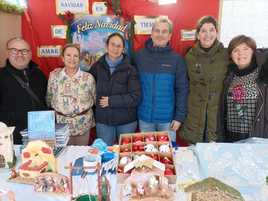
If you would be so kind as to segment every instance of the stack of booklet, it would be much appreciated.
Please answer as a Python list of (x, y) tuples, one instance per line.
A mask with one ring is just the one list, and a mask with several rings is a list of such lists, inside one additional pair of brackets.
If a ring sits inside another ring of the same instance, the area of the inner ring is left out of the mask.
[(23, 145), (25, 145), (26, 146), (29, 141), (36, 140), (42, 140), (48, 143), (54, 150), (55, 155), (60, 152), (63, 148), (67, 146), (69, 139), (69, 128), (67, 124), (56, 124), (55, 121), (55, 112), (53, 111), (34, 111), (32, 112), (28, 112), (28, 129), (21, 131)]
[[(53, 147), (53, 151), (55, 156), (57, 156), (63, 149), (63, 148), (67, 146), (69, 139), (69, 128), (67, 124), (56, 124), (55, 127), (55, 137), (54, 139), (42, 138), (38, 139), (39, 140), (43, 140), (47, 142)], [(26, 146), (29, 141), (33, 140), (37, 140), (37, 139), (33, 139), (29, 138), (28, 131), (26, 128), (25, 130), (21, 131), (23, 145)], [(51, 143), (52, 142), (54, 143)]]
[(56, 142), (56, 146), (58, 147), (62, 147), (67, 146), (67, 144), (69, 140), (69, 128), (67, 124), (56, 124), (55, 127), (56, 133), (55, 131)]
[(22, 140), (25, 145), (31, 140), (39, 140), (50, 141), (54, 140), (55, 142), (55, 147), (62, 147), (67, 146), (67, 144), (69, 140), (69, 128), (67, 124), (56, 124), (55, 127), (55, 139), (44, 138), (34, 139), (29, 138), (28, 131), (27, 129), (24, 130), (20, 132), (22, 136)]

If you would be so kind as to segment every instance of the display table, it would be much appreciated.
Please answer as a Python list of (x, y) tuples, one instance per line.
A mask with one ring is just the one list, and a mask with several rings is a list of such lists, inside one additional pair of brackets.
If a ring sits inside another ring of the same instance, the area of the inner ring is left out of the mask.
[[(233, 186), (242, 193), (246, 201), (268, 201), (268, 188), (265, 184), (265, 178), (268, 174), (268, 144), (243, 144), (239, 145), (233, 144), (222, 144), (211, 143), (207, 144), (197, 144), (197, 146), (185, 148), (180, 148), (174, 152), (174, 156), (177, 173), (177, 190), (176, 201), (186, 201), (186, 195), (178, 188), (183, 184), (187, 183), (191, 181), (198, 180), (211, 176), (215, 177)], [(49, 201), (70, 201), (70, 196), (55, 195), (43, 193), (37, 193), (33, 191), (33, 187), (34, 186), (8, 182), (9, 173), (9, 169), (0, 169), (0, 188), (12, 190), (15, 193), (16, 201), (36, 200)], [(75, 146), (68, 146), (58, 157), (58, 172), (66, 176), (70, 173), (64, 167), (69, 163), (78, 158), (86, 155), (89, 147)], [(111, 185), (111, 197), (112, 201), (119, 201), (117, 194), (118, 187), (116, 175), (107, 175)], [(17, 157), (19, 154), (19, 146), (15, 147)], [(18, 157), (17, 167), (20, 163), (20, 158)]]
[(177, 180), (178, 184), (184, 184), (191, 181), (201, 180), (210, 177), (214, 177), (238, 190), (246, 201), (268, 201), (268, 186), (266, 183), (266, 176), (268, 176), (268, 140), (264, 143), (199, 143), (195, 146), (184, 149), (180, 149), (176, 154), (176, 164), (175, 164), (178, 174)]
[[(70, 201), (70, 196), (64, 195), (66, 196), (52, 194), (40, 193), (34, 192), (32, 185), (28, 185), (9, 182), (7, 181), (9, 176), (9, 169), (0, 169), (0, 189), (9, 189), (15, 193), (16, 201), (24, 201), (28, 200), (29, 201), (33, 200), (52, 201)], [(88, 146), (68, 146), (63, 150), (57, 158), (58, 173), (68, 176), (69, 174), (68, 170), (64, 168), (68, 165), (68, 164), (76, 159), (87, 155), (88, 151)], [(111, 201), (119, 201), (118, 196), (118, 191), (117, 179), (116, 175), (110, 175), (106, 175), (110, 183), (111, 187)], [(16, 156), (20, 156), (19, 150), (19, 146), (15, 146), (15, 150)], [(95, 186), (94, 181), (90, 181), (90, 186)], [(16, 157), (18, 158), (17, 165), (17, 168), (20, 163), (20, 157)]]
[[(11, 172), (7, 169), (0, 169), (0, 188), (4, 189), (8, 189), (14, 192), (15, 193), (16, 201), (34, 200), (51, 201), (49, 200), (57, 201), (57, 200), (61, 201), (65, 201), (70, 200), (70, 196), (68, 195), (61, 195), (41, 193), (34, 192), (33, 187), (32, 185), (28, 185), (9, 182), (7, 181), (9, 176), (9, 172)], [(57, 162), (58, 170), (59, 173), (68, 176), (69, 174), (68, 170), (64, 168), (71, 162), (80, 157), (87, 155), (88, 151), (88, 147), (84, 146), (68, 146), (63, 150), (57, 158)], [(112, 200), (117, 200), (116, 197), (116, 191), (115, 193), (116, 185), (116, 175), (108, 175), (108, 178), (110, 182), (112, 188), (111, 190), (111, 194)], [(15, 153), (17, 157), (18, 162), (17, 160), (16, 166), (17, 166), (21, 163), (20, 159), (20, 155), (19, 151), (20, 147), (19, 145), (15, 146)], [(94, 184), (94, 181), (92, 181), (92, 184)]]

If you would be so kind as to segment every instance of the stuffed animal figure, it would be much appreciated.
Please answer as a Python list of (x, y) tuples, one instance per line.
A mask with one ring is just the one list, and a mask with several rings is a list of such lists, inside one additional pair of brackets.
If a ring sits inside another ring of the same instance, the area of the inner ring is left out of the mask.
[(15, 164), (15, 157), (13, 147), (13, 132), (15, 128), (16, 127), (7, 127), (4, 123), (0, 122), (0, 168), (10, 168), (14, 166)]

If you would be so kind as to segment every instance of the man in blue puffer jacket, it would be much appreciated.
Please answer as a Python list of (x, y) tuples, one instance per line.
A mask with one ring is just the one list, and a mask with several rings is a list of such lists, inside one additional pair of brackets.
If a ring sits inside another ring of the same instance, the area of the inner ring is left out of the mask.
[(186, 117), (187, 109), (188, 84), (187, 71), (186, 65), (182, 57), (173, 51), (169, 45), (172, 32), (172, 23), (167, 17), (158, 17), (155, 22), (152, 29), (151, 38), (147, 40), (143, 49), (138, 52), (135, 58), (135, 62), (139, 71), (142, 90), (142, 100), (139, 105), (138, 109), (139, 127), (142, 132), (153, 131), (162, 131), (169, 130), (172, 141), (176, 141), (176, 132), (180, 127)]

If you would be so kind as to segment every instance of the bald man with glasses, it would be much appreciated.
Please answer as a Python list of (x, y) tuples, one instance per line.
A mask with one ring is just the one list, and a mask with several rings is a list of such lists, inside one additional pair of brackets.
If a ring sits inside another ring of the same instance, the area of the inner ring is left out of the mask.
[(35, 63), (31, 60), (32, 58), (32, 54), (30, 46), (26, 41), (21, 38), (12, 38), (7, 42), (6, 47), (7, 57), (6, 66), (0, 70), (0, 121), (3, 122), (9, 126), (15, 126), (16, 128), (13, 134), (13, 139), (15, 144), (21, 144), (21, 138), (20, 131), (27, 128), (27, 112), (30, 111), (46, 110), (45, 99), (47, 84), (47, 80), (45, 76)]

